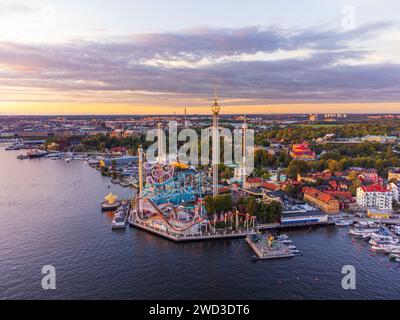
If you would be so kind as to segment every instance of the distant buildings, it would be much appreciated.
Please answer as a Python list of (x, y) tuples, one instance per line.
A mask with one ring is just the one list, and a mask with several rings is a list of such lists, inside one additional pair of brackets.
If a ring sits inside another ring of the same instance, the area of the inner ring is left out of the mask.
[(315, 152), (310, 149), (308, 144), (309, 143), (306, 142), (299, 144), (294, 144), (290, 152), (290, 156), (291, 155), (293, 159), (300, 160), (304, 160), (306, 161), (311, 160), (315, 160), (316, 156)]
[(309, 120), (310, 122), (314, 122), (318, 121), (318, 115), (316, 114), (310, 114), (309, 116)]
[(371, 142), (385, 144), (394, 144), (398, 142), (398, 138), (396, 136), (392, 136), (374, 135), (368, 135), (364, 137), (363, 136), (362, 141), (367, 142)]
[(338, 200), (332, 196), (326, 193), (310, 187), (306, 187), (304, 188), (303, 189), (304, 197), (304, 201), (316, 206), (323, 211), (329, 214), (335, 214), (339, 212), (339, 208), (340, 204)]
[(263, 184), (263, 180), (261, 178), (255, 177), (257, 178), (250, 178), (246, 179), (246, 180), (243, 186), (246, 189), (255, 189), (259, 188)]
[(392, 209), (392, 202), (393, 196), (391, 191), (387, 187), (377, 184), (373, 185), (359, 187), (357, 190), (356, 201), (358, 206), (366, 209), (371, 208), (382, 210), (386, 210), (391, 211)]
[(322, 180), (328, 179), (332, 177), (332, 173), (331, 171), (327, 169), (322, 172), (312, 173), (301, 174), (299, 173), (297, 177), (297, 181), (301, 183), (301, 182), (310, 183), (317, 183), (318, 179), (324, 179)]

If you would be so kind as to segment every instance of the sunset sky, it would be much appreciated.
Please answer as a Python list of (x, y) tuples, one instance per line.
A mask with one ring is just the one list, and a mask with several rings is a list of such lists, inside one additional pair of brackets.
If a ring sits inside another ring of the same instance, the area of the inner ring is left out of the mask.
[(226, 0), (211, 1), (169, 0), (126, 1), (122, 0), (53, 0), (31, 1), (0, 0), (0, 114), (163, 114), (182, 113), (185, 106), (190, 113), (209, 113), (215, 86), (218, 91), (223, 113), (295, 113), (328, 112), (363, 113), (400, 112), (400, 2), (396, 0), (348, 0), (344, 1), (330, 0), (277, 1), (257, 0), (238, 1)]

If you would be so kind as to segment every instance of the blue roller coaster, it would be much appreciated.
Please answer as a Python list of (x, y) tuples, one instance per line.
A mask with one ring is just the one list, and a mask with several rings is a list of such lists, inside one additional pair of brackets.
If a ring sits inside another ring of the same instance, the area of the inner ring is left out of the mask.
[(202, 196), (203, 188), (205, 181), (204, 173), (191, 169), (178, 172), (175, 172), (174, 167), (168, 164), (145, 164), (146, 176), (146, 184), (144, 189), (143, 196), (151, 199), (153, 203), (157, 205), (169, 203), (176, 206), (189, 202), (193, 202)]

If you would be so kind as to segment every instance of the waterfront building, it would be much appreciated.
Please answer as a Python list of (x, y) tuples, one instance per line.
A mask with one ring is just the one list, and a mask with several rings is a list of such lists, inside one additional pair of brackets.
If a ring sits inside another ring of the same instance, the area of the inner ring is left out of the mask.
[(312, 211), (308, 211), (296, 210), (295, 212), (291, 212), (291, 213), (288, 212), (282, 213), (281, 222), (282, 225), (292, 225), (301, 224), (301, 225), (309, 223), (320, 223), (327, 222), (328, 220), (328, 215), (318, 210)]
[(309, 143), (306, 142), (299, 144), (294, 144), (291, 149), (290, 154), (291, 155), (293, 159), (299, 160), (303, 160), (307, 161), (316, 159), (316, 155), (315, 152), (310, 149), (308, 144)]
[(399, 199), (400, 193), (400, 188), (398, 182), (394, 183), (395, 182), (391, 182), (390, 184), (389, 182), (388, 189), (391, 191), (392, 195), (392, 199), (398, 203), (400, 202), (400, 197)]
[(340, 204), (338, 200), (332, 196), (326, 193), (310, 187), (307, 187), (303, 188), (304, 197), (304, 201), (316, 206), (323, 211), (329, 214), (335, 214), (339, 212)]
[(366, 209), (373, 208), (383, 210), (387, 210), (392, 211), (392, 200), (393, 198), (392, 193), (387, 187), (377, 184), (373, 185), (367, 186), (362, 186), (357, 189), (357, 194), (356, 199), (357, 205)]

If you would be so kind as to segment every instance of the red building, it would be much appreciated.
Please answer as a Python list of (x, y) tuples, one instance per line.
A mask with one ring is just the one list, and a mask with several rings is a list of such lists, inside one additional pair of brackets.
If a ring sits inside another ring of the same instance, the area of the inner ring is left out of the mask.
[(305, 142), (301, 144), (294, 144), (292, 147), (292, 151), (291, 149), (290, 154), (292, 157), (293, 158), (297, 160), (314, 160), (316, 159), (316, 155), (315, 152), (310, 149), (308, 144), (309, 143)]

